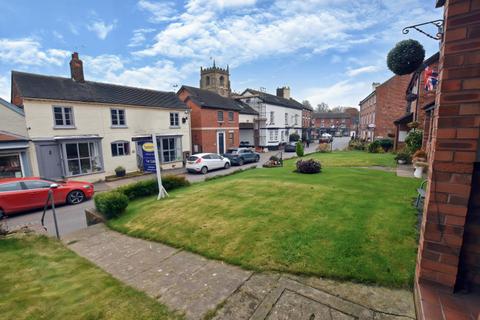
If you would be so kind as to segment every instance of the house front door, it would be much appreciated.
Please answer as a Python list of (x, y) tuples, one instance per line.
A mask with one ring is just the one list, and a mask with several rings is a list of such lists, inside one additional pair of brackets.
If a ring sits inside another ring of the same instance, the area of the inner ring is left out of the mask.
[(37, 145), (37, 156), (40, 176), (44, 178), (58, 179), (63, 177), (62, 160), (60, 154), (59, 146), (56, 144), (50, 144), (46, 145)]
[(225, 152), (225, 132), (221, 131), (219, 132), (217, 132), (217, 152), (220, 154), (224, 154)]

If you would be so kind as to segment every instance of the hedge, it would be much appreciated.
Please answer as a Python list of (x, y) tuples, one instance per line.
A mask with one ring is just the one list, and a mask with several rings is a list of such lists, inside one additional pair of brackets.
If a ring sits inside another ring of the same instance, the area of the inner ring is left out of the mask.
[[(141, 181), (123, 186), (111, 191), (95, 195), (94, 199), (95, 205), (98, 211), (105, 215), (108, 220), (121, 214), (127, 206), (129, 200), (133, 200), (142, 197), (158, 194), (158, 183), (156, 179), (150, 179)], [(189, 181), (182, 176), (167, 175), (167, 176), (162, 177), (162, 184), (167, 191), (190, 185)]]

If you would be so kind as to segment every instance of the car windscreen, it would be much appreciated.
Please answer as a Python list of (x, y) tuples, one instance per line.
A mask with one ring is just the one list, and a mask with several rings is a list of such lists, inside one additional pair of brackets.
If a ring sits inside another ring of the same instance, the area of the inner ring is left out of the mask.
[(236, 149), (228, 149), (226, 153), (233, 154), (237, 154), (238, 152), (238, 150)]
[(196, 156), (191, 156), (187, 158), (187, 161), (195, 161), (199, 158)]

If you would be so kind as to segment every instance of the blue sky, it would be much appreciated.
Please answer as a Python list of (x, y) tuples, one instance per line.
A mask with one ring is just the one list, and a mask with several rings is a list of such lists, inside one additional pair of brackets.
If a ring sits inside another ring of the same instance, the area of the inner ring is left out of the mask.
[(0, 96), (10, 101), (10, 71), (15, 70), (69, 77), (68, 62), (72, 51), (78, 51), (84, 63), (86, 79), (170, 91), (183, 84), (198, 86), (200, 66), (210, 66), (214, 57), (218, 66), (230, 65), (232, 90), (240, 92), (248, 87), (253, 88), (265, 87), (268, 92), (274, 92), (276, 87), (287, 85), (291, 87), (292, 96), (298, 100), (308, 99), (314, 105), (324, 101), (332, 106), (358, 106), (358, 101), (371, 92), (371, 82), (383, 82), (393, 75), (386, 67), (385, 56), (397, 41), (409, 38), (417, 39), (423, 44), (429, 56), (438, 51), (438, 42), (413, 31), (405, 36), (401, 31), (404, 26), (441, 18), (443, 11), (434, 8), (434, 0), (233, 0), (189, 0), (183, 1), (155, 0), (103, 0), (63, 1), (0, 0)]

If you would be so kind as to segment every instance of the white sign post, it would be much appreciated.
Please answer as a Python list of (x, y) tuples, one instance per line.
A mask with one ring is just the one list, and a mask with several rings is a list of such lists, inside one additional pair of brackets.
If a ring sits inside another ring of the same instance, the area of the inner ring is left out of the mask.
[(161, 174), (161, 170), (159, 157), (159, 153), (157, 139), (155, 134), (152, 134), (152, 140), (154, 147), (154, 154), (156, 166), (156, 172), (158, 184), (159, 192), (157, 199), (158, 200), (169, 196), (162, 184)]

